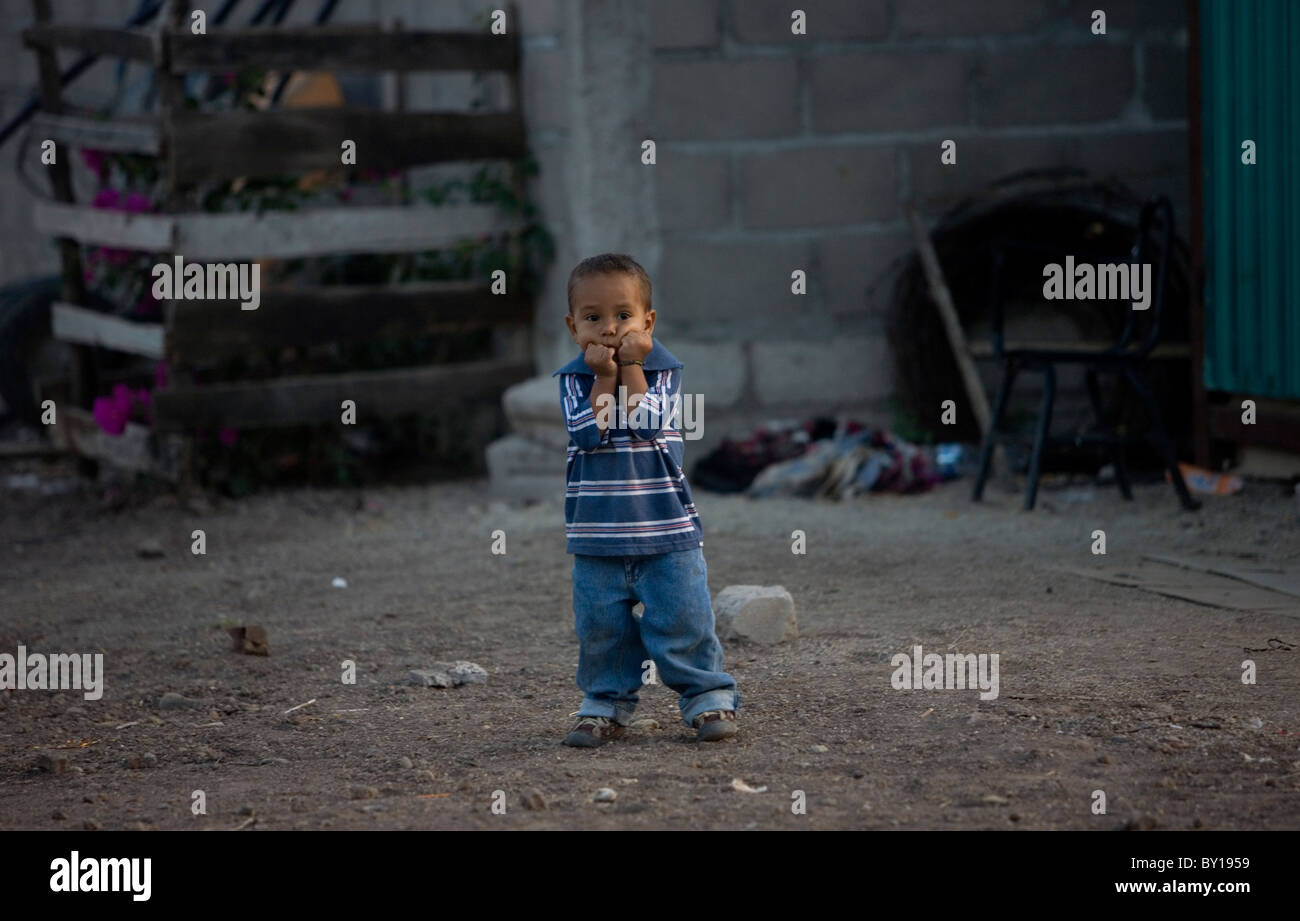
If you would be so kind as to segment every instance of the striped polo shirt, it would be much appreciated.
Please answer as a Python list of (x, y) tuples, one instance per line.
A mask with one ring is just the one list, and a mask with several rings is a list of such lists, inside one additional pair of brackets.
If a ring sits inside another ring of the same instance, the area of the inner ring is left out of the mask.
[[(655, 339), (642, 367), (648, 389), (641, 403), (642, 419), (627, 410), (627, 419), (619, 420), (616, 407), (611, 408), (609, 428), (601, 435), (589, 397), (596, 378), (581, 353), (551, 376), (559, 376), (559, 392), (569, 439), (566, 470), (566, 553), (607, 556), (646, 555), (703, 547), (702, 528), (682, 466), (684, 450), (680, 393), (683, 364)], [(619, 396), (617, 388), (613, 395), (616, 404)]]

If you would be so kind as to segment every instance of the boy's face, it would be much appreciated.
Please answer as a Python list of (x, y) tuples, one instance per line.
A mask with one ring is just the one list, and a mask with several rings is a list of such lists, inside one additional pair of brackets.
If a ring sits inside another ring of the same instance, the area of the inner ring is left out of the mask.
[(591, 342), (617, 349), (624, 335), (633, 331), (653, 332), (656, 315), (653, 309), (646, 311), (640, 297), (638, 287), (631, 276), (621, 272), (596, 274), (579, 280), (573, 289), (573, 306), (565, 320), (574, 342), (584, 351)]

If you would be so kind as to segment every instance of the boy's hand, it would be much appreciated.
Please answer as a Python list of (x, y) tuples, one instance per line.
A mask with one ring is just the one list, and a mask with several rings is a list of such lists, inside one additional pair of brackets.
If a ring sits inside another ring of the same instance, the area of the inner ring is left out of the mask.
[(653, 348), (653, 340), (651, 334), (645, 331), (633, 331), (626, 334), (621, 341), (617, 353), (619, 361), (643, 360)]
[(618, 376), (618, 366), (615, 360), (616, 350), (596, 343), (592, 342), (587, 345), (584, 356), (586, 364), (599, 377), (609, 378)]

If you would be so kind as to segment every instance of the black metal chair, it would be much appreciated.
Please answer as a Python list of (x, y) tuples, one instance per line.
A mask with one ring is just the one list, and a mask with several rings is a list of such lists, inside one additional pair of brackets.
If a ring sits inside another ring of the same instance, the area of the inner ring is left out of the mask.
[(1062, 257), (1061, 251), (1031, 243), (1006, 239), (992, 242), (991, 337), (994, 357), (1002, 364), (1003, 371), (990, 426), (983, 440), (979, 471), (973, 490), (972, 501), (980, 501), (989, 473), (992, 456), (1014, 382), (1021, 371), (1043, 372), (1044, 385), (1030, 462), (1024, 507), (1027, 511), (1035, 506), (1043, 447), (1049, 439), (1058, 364), (1084, 365), (1089, 397), (1101, 432), (1086, 439), (1110, 445), (1116, 480), (1124, 499), (1132, 500), (1125, 447), (1137, 437), (1117, 431), (1117, 405), (1105, 406), (1098, 381), (1098, 373), (1115, 373), (1130, 386), (1140, 402), (1150, 427), (1145, 436), (1154, 440), (1183, 508), (1194, 510), (1202, 504), (1190, 495), (1178, 465), (1174, 443), (1165, 429), (1157, 404), (1145, 378), (1146, 364), (1158, 342), (1174, 235), (1173, 208), (1167, 196), (1156, 196), (1142, 206), (1135, 242), (1130, 252), (1130, 272), (1141, 266), (1150, 255), (1148, 239), (1157, 212), (1162, 220), (1155, 285), (1149, 321), (1140, 342), (1135, 344), (1138, 311), (1129, 307), (1119, 339), (1104, 349), (1060, 347), (1005, 348), (1003, 329), (1002, 277), (1008, 249), (1015, 248)]

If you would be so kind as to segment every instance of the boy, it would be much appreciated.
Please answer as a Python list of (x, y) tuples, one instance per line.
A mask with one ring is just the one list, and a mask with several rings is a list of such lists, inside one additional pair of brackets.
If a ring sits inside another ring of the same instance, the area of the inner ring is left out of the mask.
[[(555, 372), (570, 440), (567, 453), (566, 550), (573, 555), (573, 600), (580, 655), (576, 681), (584, 695), (577, 722), (563, 744), (594, 748), (622, 735), (638, 702), (638, 691), (651, 659), (664, 683), (678, 693), (682, 721), (703, 741), (716, 741), (736, 734), (736, 712), (741, 700), (733, 678), (722, 670), (722, 647), (716, 636), (699, 518), (682, 468), (683, 438), (678, 427), (682, 363), (651, 337), (657, 315), (651, 307), (651, 283), (643, 268), (625, 254), (605, 254), (584, 260), (575, 267), (568, 282), (568, 330), (583, 353)], [(615, 406), (621, 386), (626, 388), (626, 416), (621, 419)], [(645, 606), (639, 625), (631, 610), (637, 600)]]

